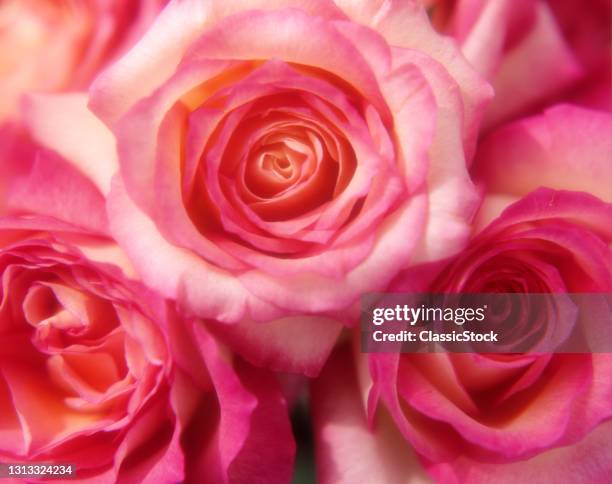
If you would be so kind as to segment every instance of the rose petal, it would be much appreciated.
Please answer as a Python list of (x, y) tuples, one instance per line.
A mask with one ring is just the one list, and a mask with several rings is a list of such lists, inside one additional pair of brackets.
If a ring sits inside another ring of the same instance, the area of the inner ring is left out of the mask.
[[(316, 377), (327, 359), (340, 333), (342, 326), (339, 322), (332, 319), (312, 316), (290, 316), (267, 322), (256, 322), (244, 320), (234, 325), (222, 325), (211, 323), (213, 332), (229, 343), (233, 349), (248, 361), (258, 366), (284, 372), (301, 373), (311, 377)], [(316, 334), (316, 338), (312, 338), (312, 334)]]
[(104, 125), (87, 107), (87, 96), (83, 94), (68, 94), (48, 95), (38, 94), (29, 96), (25, 108), (26, 121), (32, 131), (34, 138), (42, 145), (57, 152), (85, 176), (99, 189), (102, 194), (106, 195), (110, 189), (111, 176), (119, 169), (115, 151), (115, 141), (113, 135)]
[(612, 139), (609, 135), (612, 131), (612, 114), (566, 105), (560, 105), (545, 111), (543, 115), (527, 118), (505, 126), (485, 138), (479, 148), (475, 169), (476, 177), (485, 182), (490, 192), (520, 197), (541, 186), (558, 189), (587, 191), (608, 202), (612, 202)]
[(312, 384), (312, 407), (316, 446), (317, 480), (322, 483), (334, 483), (343, 482), (360, 483), (383, 482), (427, 482), (428, 480), (414, 452), (394, 428), (387, 415), (381, 412), (373, 428), (369, 428), (365, 410), (361, 404), (354, 368), (350, 365), (351, 355), (345, 348), (334, 355), (319, 378)]

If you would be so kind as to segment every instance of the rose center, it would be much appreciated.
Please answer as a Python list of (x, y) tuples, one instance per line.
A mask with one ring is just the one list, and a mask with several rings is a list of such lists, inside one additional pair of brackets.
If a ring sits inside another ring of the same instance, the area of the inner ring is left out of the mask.
[(255, 147), (248, 157), (244, 175), (244, 184), (253, 194), (264, 199), (273, 198), (294, 187), (313, 173), (309, 167), (314, 164), (314, 155), (312, 147), (305, 144), (301, 139), (283, 138), (279, 134), (266, 138)]

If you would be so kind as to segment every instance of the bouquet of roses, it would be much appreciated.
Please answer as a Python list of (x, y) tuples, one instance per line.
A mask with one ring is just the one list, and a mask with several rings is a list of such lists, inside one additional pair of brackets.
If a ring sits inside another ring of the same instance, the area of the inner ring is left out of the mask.
[(458, 352), (370, 353), (360, 350), (360, 300), (369, 293), (591, 293), (612, 294), (612, 2), (600, 0), (4, 0), (0, 8), (0, 478), (39, 480), (57, 478), (80, 482), (247, 483), (319, 482), (323, 483), (486, 482), (608, 482), (612, 474), (612, 352)]

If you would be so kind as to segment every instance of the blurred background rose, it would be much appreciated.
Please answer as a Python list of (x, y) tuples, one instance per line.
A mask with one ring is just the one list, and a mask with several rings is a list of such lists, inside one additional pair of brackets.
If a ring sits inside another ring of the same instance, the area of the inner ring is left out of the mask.
[(608, 110), (612, 110), (612, 4), (606, 0), (491, 0), (425, 0), (433, 22), (437, 29), (454, 37), (460, 44), (465, 55), (476, 68), (492, 82), (496, 95), (489, 109), (482, 128), (487, 130), (501, 123), (536, 111), (561, 100), (571, 101), (584, 106)]
[(132, 1), (112, 0), (3, 0), (0, 5), (0, 122), (17, 116), (19, 100), (22, 94), (33, 91), (57, 91), (86, 89), (93, 78), (101, 69), (137, 41), (167, 0), (136, 0)]

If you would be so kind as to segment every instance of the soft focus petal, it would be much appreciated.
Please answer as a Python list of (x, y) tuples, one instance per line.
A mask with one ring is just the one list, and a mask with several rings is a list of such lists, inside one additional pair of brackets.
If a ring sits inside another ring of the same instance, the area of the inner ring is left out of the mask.
[(495, 98), (488, 110), (483, 125), (488, 128), (534, 107), (568, 88), (583, 75), (583, 69), (573, 53), (564, 40), (546, 3), (539, 2), (536, 11), (536, 21), (534, 26), (518, 45), (505, 54), (492, 82), (495, 90)]
[(373, 427), (369, 426), (366, 412), (361, 402), (355, 371), (351, 363), (352, 355), (345, 346), (331, 358), (320, 377), (312, 385), (312, 408), (316, 445), (317, 478), (322, 484), (333, 483), (370, 483), (374, 482), (403, 483), (429, 482), (414, 452), (404, 440), (390, 421), (387, 414), (381, 412)]
[(83, 94), (64, 94), (62, 95), (33, 95), (29, 97), (26, 107), (26, 119), (34, 138), (42, 145), (57, 152), (83, 174), (91, 180), (104, 196), (109, 192), (112, 175), (119, 169), (115, 149), (115, 141), (112, 134), (96, 116), (87, 109), (87, 96)]
[[(108, 224), (104, 199), (95, 186), (71, 166), (52, 152), (41, 151), (36, 158), (26, 176), (9, 179), (11, 185), (8, 203), (10, 209), (51, 216), (63, 221), (68, 222), (101, 234), (108, 234)], [(25, 160), (19, 160), (25, 164)]]
[(485, 183), (489, 192), (520, 197), (541, 186), (558, 189), (586, 191), (606, 201), (612, 201), (612, 124), (612, 114), (566, 105), (562, 105), (547, 110), (544, 114), (524, 119), (500, 128), (484, 139), (480, 146), (474, 168), (476, 178)]
[(93, 111), (110, 125), (123, 114), (140, 98), (149, 94), (170, 76), (180, 61), (186, 47), (201, 30), (205, 23), (213, 3), (209, 0), (172, 0), (160, 14), (152, 26), (134, 48), (111, 66), (97, 78), (91, 88), (91, 98), (90, 105)]
[(208, 367), (217, 392), (220, 408), (220, 424), (217, 436), (218, 446), (197, 462), (199, 475), (204, 476), (212, 482), (241, 482), (252, 479), (253, 476), (261, 476), (264, 482), (287, 482), (290, 478), (292, 471), (295, 447), (291, 433), (286, 406), (275, 381), (266, 373), (239, 362), (234, 370), (226, 360), (217, 343), (200, 326), (194, 328), (196, 338)]
[(282, 318), (267, 322), (256, 322), (245, 320), (233, 325), (213, 325), (214, 331), (218, 335), (247, 360), (256, 365), (284, 372), (301, 373), (311, 377), (317, 376), (328, 357), (340, 333), (342, 326), (339, 322), (332, 319), (312, 316), (296, 316)]

